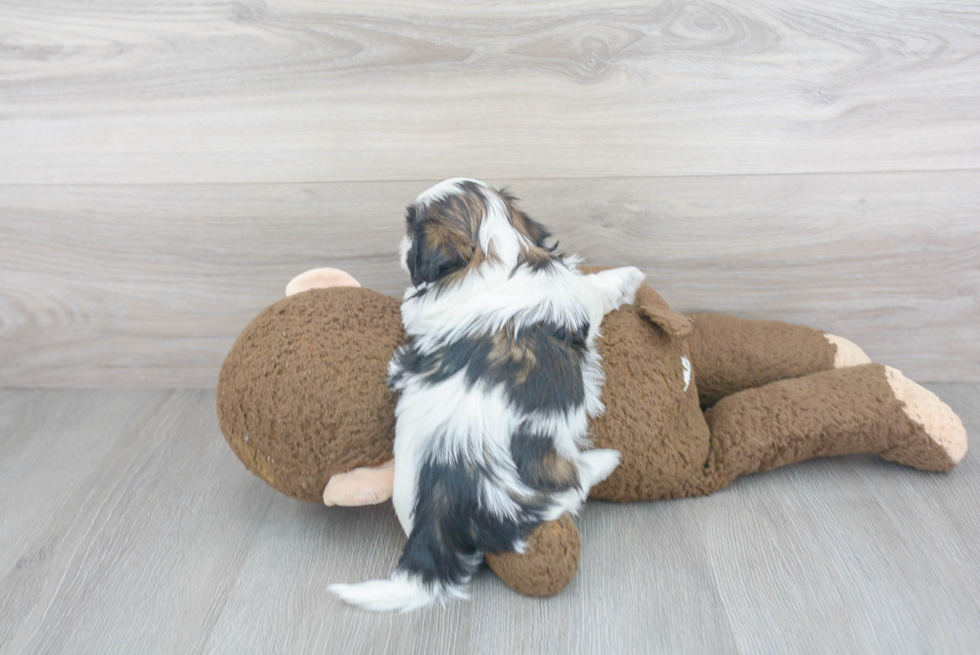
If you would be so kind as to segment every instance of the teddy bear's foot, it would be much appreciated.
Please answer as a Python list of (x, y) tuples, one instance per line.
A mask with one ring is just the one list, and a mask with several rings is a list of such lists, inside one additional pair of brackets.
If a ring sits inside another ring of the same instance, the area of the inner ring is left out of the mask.
[(897, 399), (903, 403), (903, 410), (908, 419), (918, 427), (920, 433), (890, 448), (881, 454), (886, 459), (925, 470), (949, 470), (963, 459), (967, 450), (967, 434), (961, 419), (942, 401), (935, 394), (907, 378), (897, 369), (886, 366), (885, 371), (887, 381)]
[(486, 555), (486, 563), (508, 586), (522, 594), (537, 597), (551, 596), (558, 593), (568, 585), (576, 574), (580, 558), (580, 536), (569, 514), (565, 514), (557, 520), (540, 524), (527, 539), (522, 553), (508, 552)]
[(871, 363), (870, 357), (865, 353), (861, 347), (847, 339), (833, 334), (826, 333), (822, 336), (829, 342), (837, 348), (834, 357), (834, 368), (838, 369), (853, 366)]

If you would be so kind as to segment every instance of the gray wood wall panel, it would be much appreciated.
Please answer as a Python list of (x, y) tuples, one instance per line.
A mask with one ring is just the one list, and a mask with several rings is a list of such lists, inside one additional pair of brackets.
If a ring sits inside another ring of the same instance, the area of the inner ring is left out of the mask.
[(342, 265), (370, 287), (396, 295), (404, 283), (393, 261), (401, 209), (420, 189), (445, 176), (470, 175), (510, 185), (564, 242), (597, 264), (637, 263), (676, 307), (788, 320), (836, 331), (919, 380), (980, 380), (980, 234), (980, 5), (910, 1), (637, 2), (585, 0), (496, 3), (277, 0), (223, 4), (196, 0), (134, 3), (0, 0), (0, 386), (210, 386), (235, 335), (297, 272), (318, 265)]
[(923, 3), (912, 0), (815, 2), (811, 0), (682, 2), (589, 1), (497, 3), (275, 0), (271, 2), (215, 3), (193, 0), (165, 4), (7, 0), (0, 7), (6, 54), (0, 77), (0, 180), (9, 183), (78, 183), (277, 182), (440, 178), (461, 173), (487, 177), (572, 177), (975, 169), (980, 139), (979, 57), (980, 7), (973, 3)]
[[(297, 185), (0, 186), (0, 316), (0, 383), (4, 386), (213, 386), (220, 364), (237, 334), (263, 307), (282, 297), (286, 281), (307, 268), (329, 265), (345, 268), (370, 288), (398, 296), (407, 282), (396, 261), (404, 205), (431, 182), (344, 183)], [(918, 380), (980, 380), (980, 172), (959, 172), (572, 180), (492, 180), (512, 187), (530, 213), (551, 227), (564, 248), (600, 265), (639, 264), (651, 283), (679, 310), (727, 312), (746, 317), (785, 320), (837, 332), (863, 345), (874, 359), (894, 365)]]
[[(406, 614), (374, 614), (345, 606), (327, 592), (328, 584), (384, 577), (396, 562), (404, 540), (390, 504), (367, 508), (331, 508), (301, 503), (275, 492), (241, 466), (219, 434), (212, 390), (0, 390), (0, 530), (0, 653), (391, 653), (561, 654), (570, 653), (734, 653), (753, 655), (868, 653), (975, 654), (980, 632), (976, 590), (980, 583), (980, 464), (971, 453), (949, 474), (922, 473), (867, 456), (819, 460), (742, 478), (713, 496), (650, 503), (588, 503), (577, 521), (583, 541), (581, 568), (571, 586), (550, 599), (532, 599), (515, 594), (486, 569), (475, 576), (471, 600)], [(971, 435), (980, 430), (980, 384), (928, 385), (959, 413)]]

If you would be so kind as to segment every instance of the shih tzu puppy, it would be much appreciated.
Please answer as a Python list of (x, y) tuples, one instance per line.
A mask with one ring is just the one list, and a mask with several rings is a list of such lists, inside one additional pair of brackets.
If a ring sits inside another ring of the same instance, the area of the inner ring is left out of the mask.
[(329, 587), (346, 602), (373, 610), (409, 610), (452, 597), (465, 597), (465, 587), (487, 552), (522, 551), (525, 537), (539, 524), (578, 510), (592, 486), (608, 477), (620, 461), (617, 450), (588, 450), (587, 420), (604, 411), (600, 398), (603, 376), (596, 344), (603, 315), (633, 300), (644, 275), (636, 268), (619, 268), (588, 276), (579, 271), (577, 259), (563, 256), (546, 243), (550, 232), (517, 208), (513, 197), (477, 180), (458, 178), (443, 181), (421, 194), (407, 210), (407, 233), (401, 245), (402, 264), (412, 278), (400, 310), (409, 341), (397, 351), (389, 367), (389, 385), (400, 394), (396, 411), (393, 505), (408, 540), (391, 579)]

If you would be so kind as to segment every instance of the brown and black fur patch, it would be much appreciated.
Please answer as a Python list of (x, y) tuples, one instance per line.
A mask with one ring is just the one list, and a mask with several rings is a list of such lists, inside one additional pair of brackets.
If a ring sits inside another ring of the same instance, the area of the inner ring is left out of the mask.
[(471, 386), (479, 382), (492, 386), (503, 385), (510, 402), (523, 411), (561, 412), (580, 407), (585, 399), (583, 368), (586, 352), (586, 339), (590, 326), (586, 323), (571, 329), (548, 322), (488, 334), (468, 336), (444, 345), (429, 353), (421, 353), (412, 342), (396, 352), (394, 372), (389, 381), (395, 387), (406, 374), (417, 375), (424, 384), (437, 385), (463, 370), (466, 383)]
[(515, 373), (515, 382), (524, 383), (538, 363), (533, 349), (528, 342), (516, 340), (513, 336), (512, 328), (494, 333), (490, 337), (492, 344), (488, 359), (491, 365), (506, 367)]
[(577, 467), (572, 460), (563, 457), (555, 450), (553, 438), (537, 435), (522, 427), (511, 438), (510, 450), (519, 476), (523, 483), (536, 491), (555, 492), (579, 487), (580, 482)]

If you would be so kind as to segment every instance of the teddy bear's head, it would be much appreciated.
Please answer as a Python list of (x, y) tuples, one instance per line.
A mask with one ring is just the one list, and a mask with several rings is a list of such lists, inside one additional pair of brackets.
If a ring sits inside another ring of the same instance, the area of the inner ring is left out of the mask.
[(242, 332), (222, 365), (217, 392), (217, 407), (221, 430), (234, 452), (250, 470), (274, 488), (299, 500), (322, 503), (323, 489), (332, 476), (360, 467), (378, 466), (392, 459), (395, 397), (386, 387), (387, 366), (396, 348), (405, 341), (397, 299), (355, 286), (308, 290), (280, 300), (262, 311)]
[[(363, 288), (335, 287), (308, 290), (278, 301), (259, 314), (243, 331), (222, 366), (218, 388), (218, 411), (221, 429), (233, 450), (251, 471), (281, 492), (305, 501), (322, 502), (325, 485), (335, 476), (362, 467), (376, 467), (392, 459), (395, 397), (386, 388), (387, 365), (397, 347), (404, 343), (398, 300)], [(590, 426), (595, 446), (621, 450), (621, 464), (609, 479), (592, 489), (592, 497), (618, 502), (688, 495), (701, 483), (701, 469), (710, 443), (690, 365), (690, 319), (670, 309), (657, 293), (644, 284), (635, 303), (605, 317), (599, 344), (606, 380), (603, 396), (607, 411)]]

